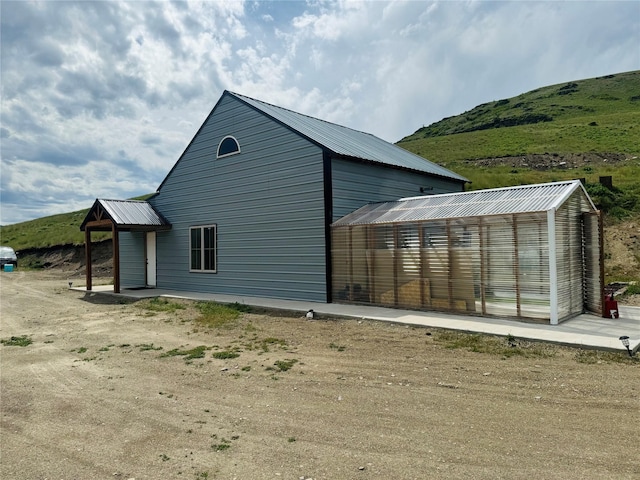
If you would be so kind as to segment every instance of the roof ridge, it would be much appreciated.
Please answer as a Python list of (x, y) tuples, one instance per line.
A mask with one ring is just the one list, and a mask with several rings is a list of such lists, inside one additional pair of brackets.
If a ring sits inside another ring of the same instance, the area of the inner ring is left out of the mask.
[(284, 107), (277, 105), (245, 95), (235, 92), (226, 89), (226, 92), (237, 97), (249, 99), (249, 100), (266, 105), (270, 107), (285, 111), (314, 120), (323, 122), (330, 125), (349, 130), (374, 137), (379, 138), (371, 133), (356, 129), (343, 125), (310, 115), (293, 110), (289, 108)]

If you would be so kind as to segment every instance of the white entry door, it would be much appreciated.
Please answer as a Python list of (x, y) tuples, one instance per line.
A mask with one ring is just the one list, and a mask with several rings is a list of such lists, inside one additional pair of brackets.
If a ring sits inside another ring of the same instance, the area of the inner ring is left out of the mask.
[(156, 232), (147, 232), (146, 235), (146, 280), (147, 286), (154, 287), (156, 286)]

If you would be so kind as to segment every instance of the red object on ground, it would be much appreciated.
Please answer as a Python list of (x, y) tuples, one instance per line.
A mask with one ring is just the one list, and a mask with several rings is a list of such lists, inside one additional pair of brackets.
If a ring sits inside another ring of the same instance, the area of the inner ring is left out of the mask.
[(603, 313), (603, 318), (619, 318), (618, 302), (614, 300), (605, 299), (604, 305), (605, 307)]

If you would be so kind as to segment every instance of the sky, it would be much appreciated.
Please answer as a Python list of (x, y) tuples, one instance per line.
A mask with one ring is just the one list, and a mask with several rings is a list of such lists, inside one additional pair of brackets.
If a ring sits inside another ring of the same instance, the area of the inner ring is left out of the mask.
[(358, 1), (176, 1), (129, 2), (0, 1), (0, 73), (1, 92), (0, 153), (0, 225), (5, 225), (90, 207), (96, 198), (124, 199), (155, 192), (217, 102), (225, 89), (368, 133), (394, 143), (423, 126), (466, 111), (482, 103), (511, 97), (547, 85), (640, 69), (640, 1)]

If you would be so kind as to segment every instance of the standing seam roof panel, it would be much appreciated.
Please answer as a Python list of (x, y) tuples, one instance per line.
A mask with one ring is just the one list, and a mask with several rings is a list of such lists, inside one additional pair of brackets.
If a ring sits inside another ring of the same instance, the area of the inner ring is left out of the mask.
[(428, 160), (370, 134), (318, 119), (231, 92), (226, 92), (288, 126), (294, 130), (335, 153), (336, 154), (419, 171), (466, 182), (468, 179)]
[(143, 201), (121, 200), (112, 200), (98, 199), (100, 203), (116, 225), (133, 225), (164, 226), (168, 224), (153, 208), (149, 203)]

